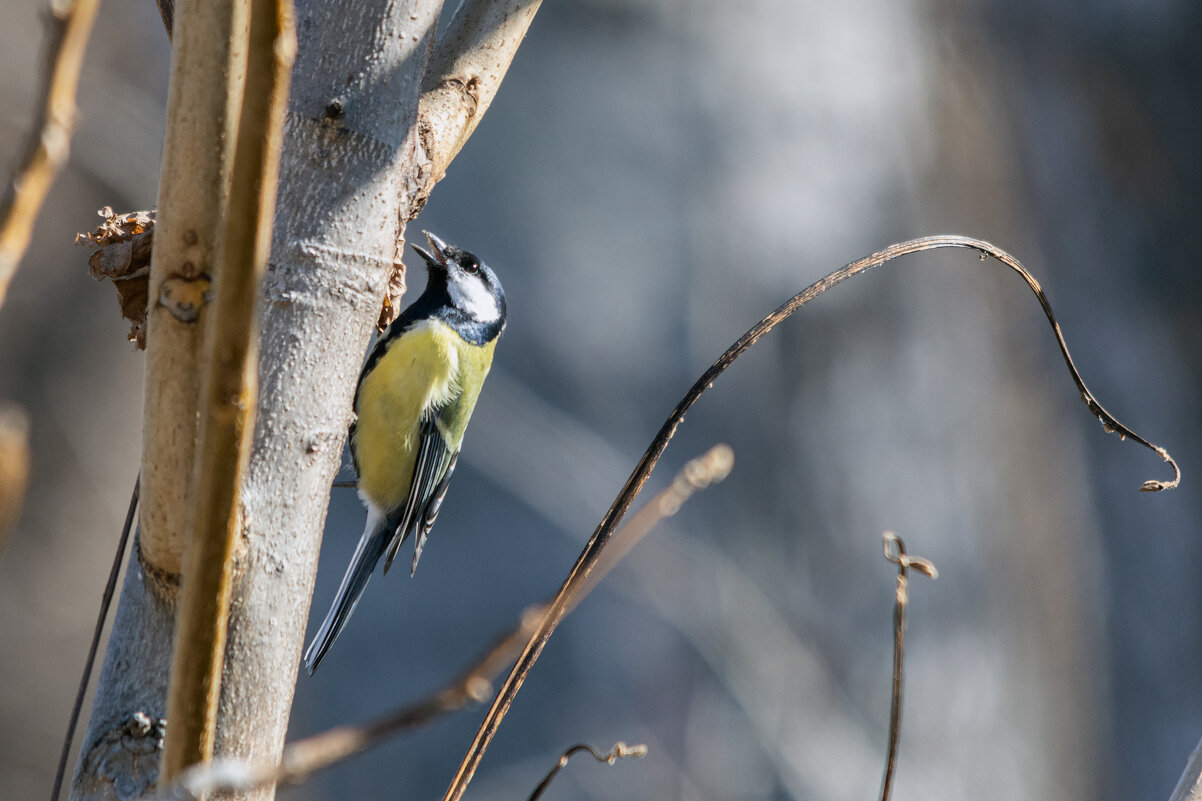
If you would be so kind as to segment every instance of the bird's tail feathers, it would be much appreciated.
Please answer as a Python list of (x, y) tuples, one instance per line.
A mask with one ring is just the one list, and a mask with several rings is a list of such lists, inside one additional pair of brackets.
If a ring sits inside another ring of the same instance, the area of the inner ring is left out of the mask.
[(348, 621), (365, 589), (375, 567), (384, 552), (392, 533), (384, 516), (370, 505), (365, 528), (333, 603), (318, 632), (304, 654), (304, 664), (308, 674), (312, 675)]

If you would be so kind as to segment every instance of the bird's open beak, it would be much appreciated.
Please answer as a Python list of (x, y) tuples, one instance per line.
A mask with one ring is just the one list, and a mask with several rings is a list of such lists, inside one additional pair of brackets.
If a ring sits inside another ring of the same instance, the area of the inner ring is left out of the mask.
[(432, 266), (437, 267), (445, 271), (447, 268), (446, 243), (433, 234), (428, 231), (423, 231), (428, 241), (432, 253), (429, 252), (417, 245), (412, 245), (413, 249), (425, 260)]

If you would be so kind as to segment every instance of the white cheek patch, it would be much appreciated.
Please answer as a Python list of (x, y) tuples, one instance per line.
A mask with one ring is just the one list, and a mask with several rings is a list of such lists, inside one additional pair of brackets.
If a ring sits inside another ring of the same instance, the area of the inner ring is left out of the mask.
[(482, 280), (474, 276), (452, 275), (448, 283), (448, 291), (453, 305), (479, 322), (490, 323), (497, 321), (500, 316), (500, 309), (496, 298)]

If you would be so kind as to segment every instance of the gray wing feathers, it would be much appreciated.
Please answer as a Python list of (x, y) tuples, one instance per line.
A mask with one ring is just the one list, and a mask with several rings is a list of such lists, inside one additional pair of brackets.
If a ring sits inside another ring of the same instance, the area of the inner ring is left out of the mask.
[(454, 452), (451, 456), (441, 480), (432, 493), (421, 519), (416, 527), (417, 535), (414, 554), (411, 566), (411, 576), (415, 573), (416, 567), (429, 533), (436, 519), (447, 491), (450, 479), (457, 462), (458, 452)]
[(416, 529), (420, 535), (412, 568), (414, 570), (428, 531), (436, 516), (457, 458), (457, 453), (450, 450), (438, 427), (436, 412), (423, 417), (419, 431), (420, 443), (410, 490), (403, 513), (397, 518), (398, 523), (391, 541), (388, 546), (384, 569), (387, 574), (400, 547)]

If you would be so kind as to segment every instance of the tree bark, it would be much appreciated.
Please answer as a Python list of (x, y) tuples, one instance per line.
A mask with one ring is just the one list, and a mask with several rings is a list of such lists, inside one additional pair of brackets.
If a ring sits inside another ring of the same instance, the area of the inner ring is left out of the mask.
[[(317, 4), (297, 15), (300, 47), (287, 123), (274, 242), (261, 304), (262, 338), (258, 419), (241, 508), (246, 553), (239, 561), (234, 584), (215, 753), (238, 756), (255, 763), (276, 761), (282, 748), (295, 682), (331, 482), (338, 471), (357, 373), (391, 273), (404, 210), (403, 182), (412, 168), (419, 88), (440, 5), (429, 2), (360, 4), (353, 10)], [(270, 788), (246, 796), (267, 799), (275, 792)]]
[[(426, 78), (441, 0), (302, 3), (297, 12), (298, 52), (285, 130), (272, 255), (261, 292), (259, 390), (253, 448), (239, 500), (243, 542), (236, 558), (214, 754), (273, 764), (283, 746), (331, 483), (338, 470), (360, 363), (391, 277), (398, 267), (402, 232), (490, 103), (539, 3), (466, 1), (438, 43), (438, 76)], [(173, 572), (149, 562), (140, 546), (131, 560), (72, 791), (75, 799), (132, 799), (154, 787), (163, 735), (166, 682), (177, 591)], [(448, 79), (471, 90), (459, 95), (460, 111), (418, 124), (423, 83), (445, 87)], [(178, 413), (179, 405), (154, 403), (153, 373), (148, 369), (147, 416)], [(194, 416), (171, 422), (189, 450), (194, 452)], [(143, 454), (146, 462), (161, 458), (165, 442)], [(175, 38), (180, 43), (187, 17), (180, 12)], [(270, 800), (272, 787), (242, 797)], [(164, 188), (175, 178), (165, 169)]]

